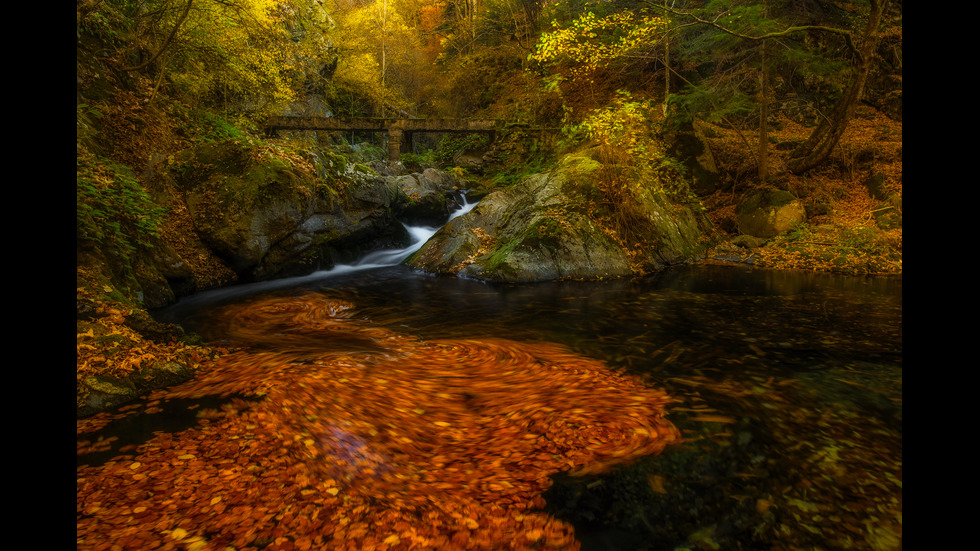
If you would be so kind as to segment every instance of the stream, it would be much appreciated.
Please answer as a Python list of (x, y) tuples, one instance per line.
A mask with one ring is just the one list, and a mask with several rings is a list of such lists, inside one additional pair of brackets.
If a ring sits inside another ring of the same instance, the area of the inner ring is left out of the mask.
[[(421, 343), (457, 340), (556, 344), (663, 391), (672, 398), (665, 415), (683, 437), (662, 451), (606, 471), (578, 476), (556, 473), (543, 496), (542, 512), (571, 526), (582, 549), (599, 551), (681, 549), (901, 549), (902, 523), (902, 280), (767, 270), (737, 265), (696, 265), (675, 267), (640, 279), (510, 285), (423, 274), (400, 265), (436, 228), (407, 228), (415, 240), (407, 249), (379, 252), (354, 263), (304, 277), (200, 293), (154, 314), (162, 321), (177, 322), (216, 345), (276, 347), (274, 335), (244, 343), (217, 314), (225, 307), (267, 297), (320, 296), (352, 305), (346, 318)], [(173, 400), (172, 415), (106, 428), (132, 444), (184, 430), (177, 411), (186, 411), (186, 402)], [(362, 450), (366, 443), (344, 436), (348, 450)], [(79, 469), (97, 469), (96, 459), (79, 463)], [(596, 408), (605, 400), (601, 390), (594, 397)], [(350, 347), (371, 348), (366, 340)]]

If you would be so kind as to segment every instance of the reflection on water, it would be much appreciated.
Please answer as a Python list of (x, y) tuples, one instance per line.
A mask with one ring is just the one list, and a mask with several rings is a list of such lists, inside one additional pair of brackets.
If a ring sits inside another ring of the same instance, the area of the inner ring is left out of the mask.
[(274, 289), (254, 287), (201, 295), (158, 313), (164, 321), (177, 321), (215, 342), (234, 341), (227, 324), (211, 315), (217, 306), (263, 294), (290, 296), (311, 292), (354, 305), (351, 318), (425, 342), (446, 339), (500, 339), (558, 343), (624, 372), (642, 377), (676, 399), (668, 414), (685, 439), (665, 452), (608, 473), (584, 477), (560, 477), (545, 497), (548, 512), (573, 524), (584, 549), (610, 550), (695, 548), (824, 549), (899, 549), (901, 544), (902, 298), (900, 280), (770, 271), (726, 266), (698, 266), (673, 269), (639, 280), (502, 285), (418, 274), (400, 266), (279, 283)]

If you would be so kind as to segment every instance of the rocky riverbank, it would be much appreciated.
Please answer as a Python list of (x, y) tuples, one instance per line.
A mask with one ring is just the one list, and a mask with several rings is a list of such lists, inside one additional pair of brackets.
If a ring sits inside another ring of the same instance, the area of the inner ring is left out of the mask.
[[(197, 364), (213, 352), (189, 346), (180, 328), (156, 327), (144, 310), (170, 305), (183, 296), (225, 285), (303, 275), (350, 261), (371, 250), (405, 246), (408, 238), (403, 223), (442, 226), (464, 192), (471, 199), (484, 197), (479, 208), (446, 226), (410, 264), (424, 271), (497, 281), (528, 282), (568, 278), (593, 279), (635, 275), (692, 259), (703, 253), (712, 238), (710, 224), (700, 211), (669, 201), (664, 194), (649, 193), (640, 204), (643, 247), (627, 248), (593, 208), (598, 193), (593, 176), (599, 165), (585, 153), (568, 155), (555, 167), (489, 193), (480, 183), (457, 172), (428, 168), (411, 173), (383, 162), (348, 157), (330, 148), (293, 149), (280, 145), (229, 140), (196, 146), (159, 161), (142, 177), (158, 202), (167, 208), (164, 226), (152, 244), (129, 258), (132, 277), (120, 278), (114, 258), (93, 242), (80, 245), (79, 262), (80, 313), (79, 318), (79, 410), (86, 413), (122, 403), (152, 387), (191, 377)], [(114, 298), (97, 298), (99, 288), (113, 290)], [(105, 339), (117, 341), (107, 349)]]
[[(159, 232), (144, 246), (121, 256), (110, 242), (78, 241), (78, 408), (81, 416), (131, 400), (149, 389), (192, 377), (197, 369), (222, 351), (197, 345), (181, 328), (156, 324), (146, 312), (197, 292), (234, 284), (302, 275), (352, 261), (371, 250), (404, 247), (409, 239), (403, 224), (443, 225), (463, 192), (480, 205), (443, 227), (407, 264), (430, 273), (502, 282), (634, 277), (688, 262), (742, 262), (762, 267), (833, 271), (851, 274), (901, 274), (901, 190), (881, 184), (890, 164), (876, 163), (858, 185), (826, 183), (818, 189), (806, 181), (782, 181), (736, 194), (724, 186), (728, 173), (710, 169), (717, 164), (702, 152), (685, 156), (694, 176), (688, 189), (685, 182), (634, 182), (635, 199), (612, 210), (600, 185), (603, 167), (588, 148), (564, 152), (508, 181), (473, 178), (467, 171), (389, 165), (357, 147), (313, 146), (307, 142), (241, 140), (204, 143), (156, 160), (138, 177), (155, 203), (167, 209)], [(527, 164), (527, 155), (497, 150), (483, 155), (479, 162), (510, 156)], [(704, 141), (718, 158), (727, 154), (725, 142)], [(520, 145), (521, 136), (500, 139), (501, 147)], [(501, 167), (480, 166), (491, 173)]]

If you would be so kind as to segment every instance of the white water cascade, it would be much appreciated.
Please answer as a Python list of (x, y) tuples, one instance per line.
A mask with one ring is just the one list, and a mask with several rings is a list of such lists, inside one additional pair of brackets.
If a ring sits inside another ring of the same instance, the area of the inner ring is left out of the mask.
[[(418, 250), (438, 231), (439, 227), (419, 226), (412, 226), (404, 225), (411, 239), (410, 243), (407, 247), (400, 249), (391, 249), (375, 251), (369, 253), (352, 264), (338, 264), (330, 269), (315, 272), (308, 277), (319, 277), (335, 275), (388, 266), (395, 266), (407, 259), (410, 255)], [(447, 222), (472, 210), (478, 203), (470, 203), (464, 194), (460, 208), (452, 212)]]
[[(412, 241), (406, 248), (375, 251), (368, 254), (351, 265), (336, 265), (331, 269), (317, 271), (307, 275), (238, 285), (206, 291), (182, 298), (173, 308), (175, 312), (185, 308), (193, 308), (195, 304), (215, 300), (228, 300), (254, 293), (268, 291), (297, 284), (306, 281), (314, 281), (324, 278), (375, 268), (398, 265), (413, 253), (421, 248), (425, 243), (439, 228), (405, 225)], [(464, 194), (461, 207), (450, 214), (449, 220), (465, 214), (474, 208), (477, 203), (470, 203)]]

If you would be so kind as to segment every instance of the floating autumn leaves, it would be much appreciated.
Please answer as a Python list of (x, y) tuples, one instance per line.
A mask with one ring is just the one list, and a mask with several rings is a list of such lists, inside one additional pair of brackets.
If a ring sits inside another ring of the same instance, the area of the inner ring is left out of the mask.
[(251, 549), (577, 549), (572, 527), (541, 512), (543, 494), (555, 472), (594, 473), (663, 449), (680, 438), (678, 430), (664, 418), (667, 395), (558, 346), (498, 340), (421, 341), (352, 319), (353, 305), (314, 294), (300, 297), (265, 299), (228, 308), (220, 316), (229, 323), (228, 333), (252, 346), (248, 350), (222, 356), (208, 373), (180, 387), (155, 393), (150, 399), (240, 394), (265, 396), (262, 401), (235, 400), (220, 412), (210, 410), (197, 429), (158, 436), (139, 447), (134, 458), (78, 469), (78, 549)]

